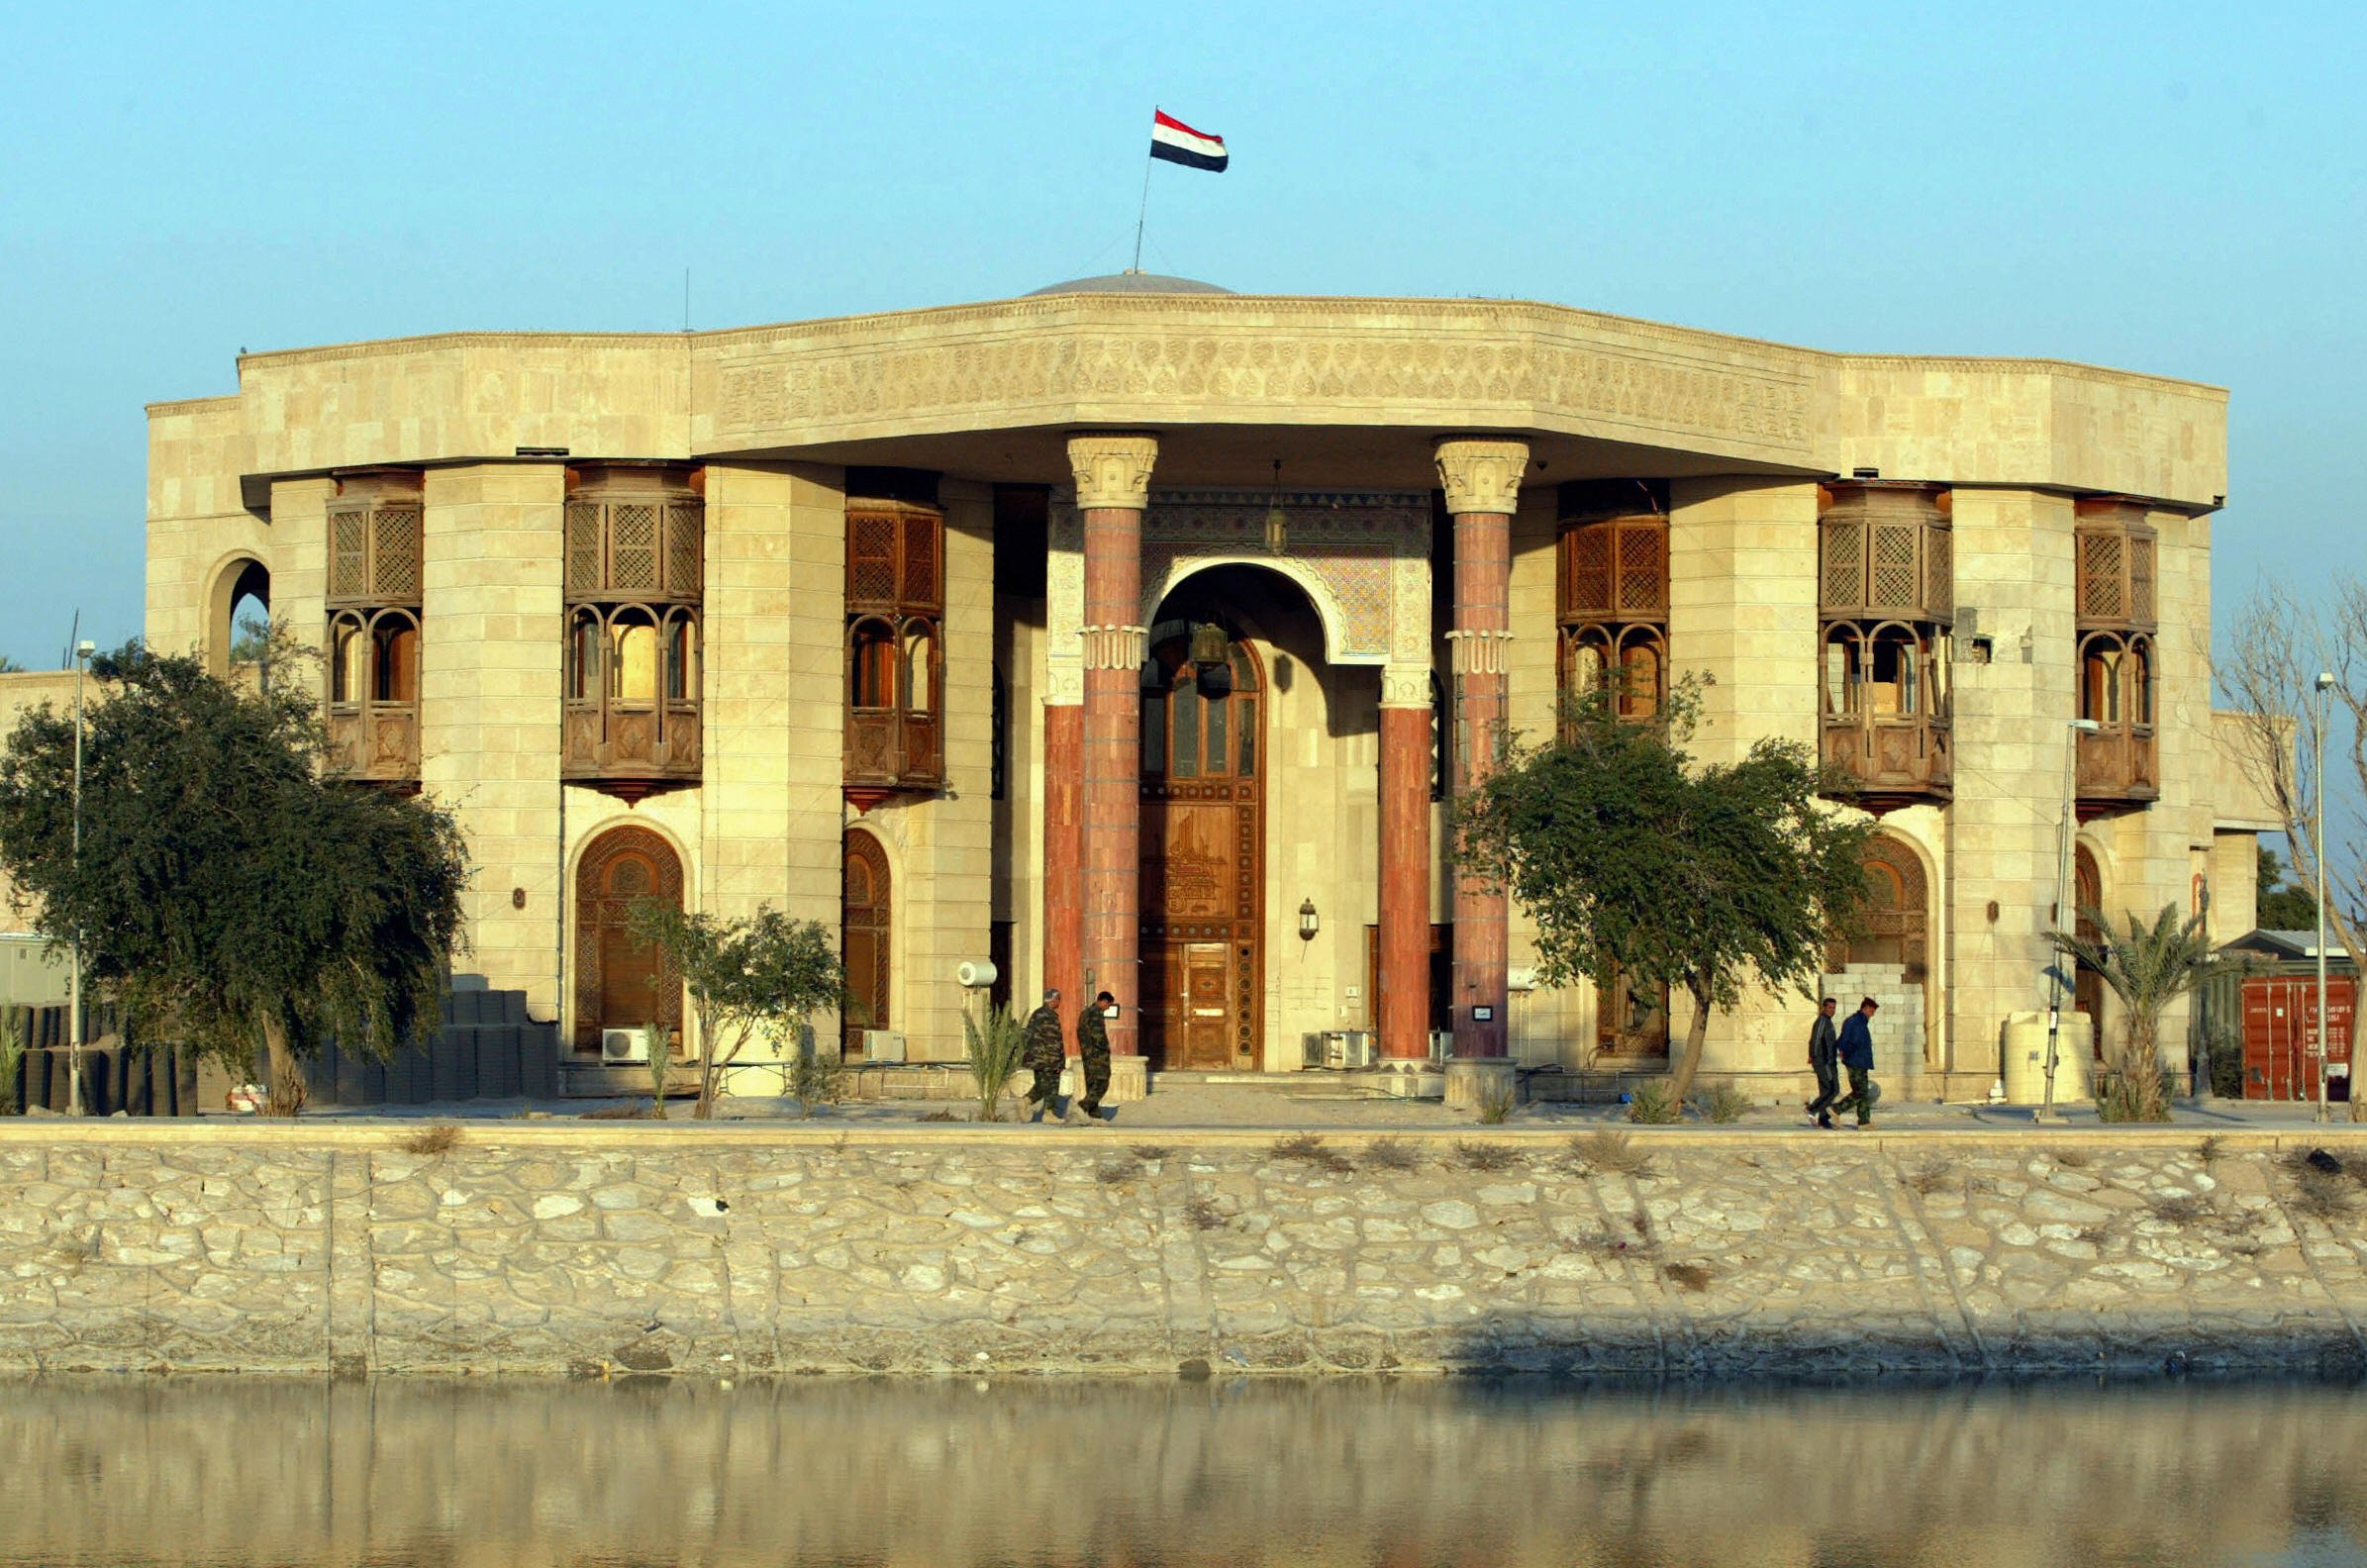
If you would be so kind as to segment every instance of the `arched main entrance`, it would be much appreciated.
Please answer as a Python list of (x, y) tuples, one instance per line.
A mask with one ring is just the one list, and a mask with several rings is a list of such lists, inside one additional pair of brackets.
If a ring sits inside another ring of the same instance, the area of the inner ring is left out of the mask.
[(892, 913), (892, 884), (886, 853), (870, 833), (854, 830), (844, 833), (841, 921), (841, 949), (849, 1002), (842, 1014), (841, 1053), (860, 1056), (863, 1030), (893, 1028), (890, 999)]
[[(2102, 933), (2089, 913), (2102, 910), (2103, 896), (2100, 866), (2091, 849), (2083, 843), (2074, 848), (2074, 907), (2072, 913), (2076, 937), (2086, 942), (2098, 941)], [(2091, 1040), (2100, 1061), (2102, 1057), (2104, 996), (2105, 990), (2101, 972), (2083, 961), (2075, 964), (2073, 1003), (2075, 1011), (2087, 1015), (2092, 1025)]]
[(1179, 588), (1151, 633), (1141, 685), (1141, 1024), (1143, 1053), (1162, 1068), (1199, 1070), (1255, 1068), (1262, 1036), (1264, 679), (1259, 659), (1204, 586)]
[(679, 1051), (682, 1044), (683, 999), (680, 981), (666, 969), (653, 945), (635, 938), (627, 925), (635, 901), (652, 898), (681, 906), (684, 879), (680, 860), (664, 837), (645, 828), (623, 825), (595, 837), (579, 861), (576, 878), (576, 959), (574, 1044), (581, 1050), (598, 1050), (602, 1029), (656, 1026)]

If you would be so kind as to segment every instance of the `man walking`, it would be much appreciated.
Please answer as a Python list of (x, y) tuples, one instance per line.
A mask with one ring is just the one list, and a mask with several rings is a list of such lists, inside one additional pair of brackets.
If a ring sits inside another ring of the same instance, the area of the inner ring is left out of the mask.
[(1841, 1026), (1837, 1043), (1838, 1060), (1847, 1073), (1849, 1093), (1829, 1109), (1836, 1114), (1854, 1109), (1858, 1128), (1870, 1126), (1872, 1108), (1880, 1093), (1870, 1080), (1873, 1057), (1869, 1023), (1878, 1010), (1878, 1004), (1870, 997), (1865, 997), (1859, 1009)]
[(1113, 994), (1105, 990), (1098, 993), (1079, 1021), (1077, 1034), (1083, 1069), (1084, 1093), (1076, 1104), (1087, 1118), (1099, 1118), (1111, 1075), (1110, 1048), (1107, 1030), (1108, 1016), (1116, 1011), (1117, 1004)]
[(1833, 1019), (1837, 1004), (1833, 997), (1822, 999), (1818, 1016), (1813, 1025), (1808, 1049), (1808, 1059), (1816, 1078), (1819, 1095), (1806, 1105), (1807, 1112), (1819, 1127), (1828, 1129), (1833, 1127), (1830, 1112), (1839, 1095), (1839, 1078), (1836, 1033)]
[(1064, 1064), (1064, 1033), (1057, 1008), (1061, 993), (1055, 988), (1044, 991), (1042, 1004), (1031, 1014), (1026, 1026), (1023, 1062), (1034, 1078), (1028, 1092), (1028, 1121), (1041, 1121), (1046, 1108), (1059, 1117), (1058, 1085)]

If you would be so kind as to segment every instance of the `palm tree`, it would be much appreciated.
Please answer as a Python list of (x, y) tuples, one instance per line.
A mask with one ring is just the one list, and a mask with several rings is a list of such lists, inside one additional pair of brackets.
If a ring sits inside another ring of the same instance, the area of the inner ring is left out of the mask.
[(2202, 915), (2181, 919), (2176, 903), (2166, 904), (2149, 928), (2133, 911), (2127, 913), (2125, 931), (2117, 931), (2103, 912), (2089, 907), (2081, 912), (2100, 934), (2092, 940), (2052, 931), (2049, 935), (2059, 953), (2093, 969), (2123, 1005), (2123, 1026), (2118, 1049), (2107, 1048), (2107, 1064), (2112, 1078), (2099, 1096), (2099, 1110), (2106, 1121), (2169, 1122), (2168, 1099), (2158, 1061), (2157, 1038), (2161, 1016), (2172, 1002), (2196, 988), (2213, 960)]

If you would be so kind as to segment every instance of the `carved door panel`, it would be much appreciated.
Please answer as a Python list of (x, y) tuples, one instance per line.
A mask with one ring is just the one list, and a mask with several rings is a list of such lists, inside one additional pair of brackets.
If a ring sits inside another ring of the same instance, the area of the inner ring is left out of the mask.
[(680, 982), (664, 971), (653, 946), (634, 939), (627, 927), (634, 902), (647, 897), (680, 905), (683, 879), (679, 862), (668, 843), (646, 829), (628, 827), (608, 831), (588, 848), (578, 866), (574, 1040), (578, 1050), (597, 1051), (602, 1029), (655, 1026), (677, 1037), (683, 1021)]
[(1223, 942), (1194, 942), (1183, 944), (1180, 954), (1183, 1067), (1193, 1070), (1220, 1070), (1231, 1066), (1233, 972), (1230, 944)]

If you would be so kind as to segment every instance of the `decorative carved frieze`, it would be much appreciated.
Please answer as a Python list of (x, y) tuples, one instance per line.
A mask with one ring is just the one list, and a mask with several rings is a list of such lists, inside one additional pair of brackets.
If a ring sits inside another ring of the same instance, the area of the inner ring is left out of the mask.
[(1072, 436), (1068, 441), (1068, 452), (1074, 476), (1077, 507), (1086, 510), (1101, 508), (1143, 508), (1147, 503), (1149, 479), (1159, 450), (1156, 438), (1145, 434), (1096, 434)]
[(1139, 670), (1147, 651), (1147, 628), (1142, 626), (1117, 626), (1095, 625), (1081, 628), (1082, 668)]
[(1439, 438), (1434, 444), (1434, 457), (1444, 493), (1446, 511), (1452, 516), (1473, 513), (1510, 515), (1517, 511), (1520, 484), (1529, 459), (1527, 441), (1497, 438)]
[(1452, 672), (1458, 675), (1506, 675), (1510, 669), (1510, 648), (1513, 633), (1501, 630), (1456, 630), (1445, 633), (1449, 647)]
[(1138, 331), (1115, 334), (1014, 319), (993, 337), (968, 335), (938, 343), (846, 343), (851, 323), (834, 335), (721, 366), (717, 382), (719, 427), (730, 434), (907, 425), (1041, 423), (1080, 405), (1124, 399), (1268, 409), (1304, 423), (1312, 405), (1331, 405), (1339, 423), (1388, 422), (1420, 409), (1533, 410), (1543, 421), (1693, 435), (1726, 444), (1805, 454), (1808, 442), (1809, 378), (1645, 344), (1577, 342), (1516, 319), (1482, 335), (1439, 337), (1355, 321), (1353, 303), (1312, 302), (1331, 321), (1297, 329), (1228, 330), (1210, 323), (1145, 321)]

